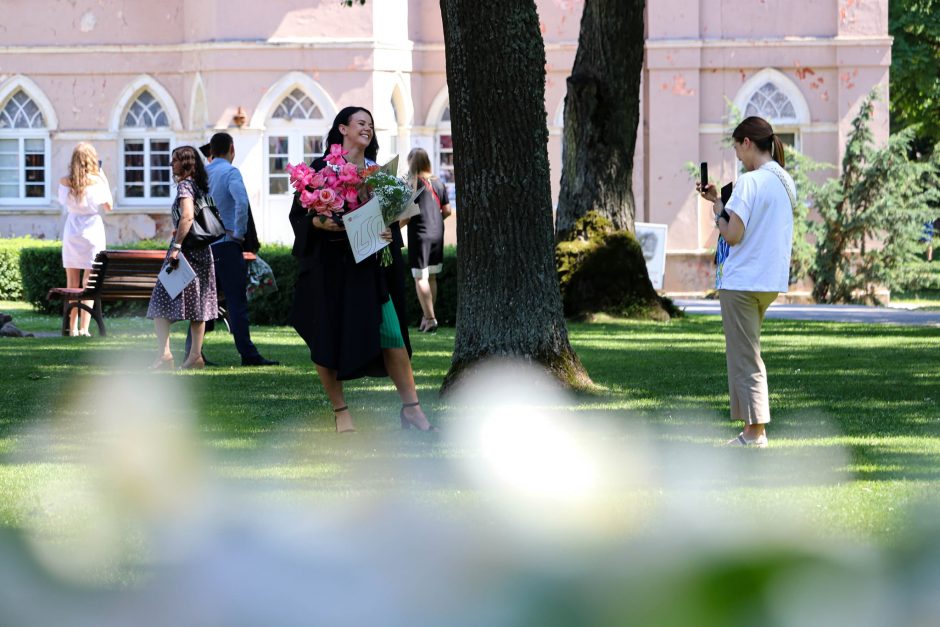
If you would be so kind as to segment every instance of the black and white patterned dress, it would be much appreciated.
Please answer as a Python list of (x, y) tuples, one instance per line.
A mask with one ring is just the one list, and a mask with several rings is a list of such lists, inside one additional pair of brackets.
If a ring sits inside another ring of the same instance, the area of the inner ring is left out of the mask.
[[(185, 257), (197, 276), (175, 299), (171, 299), (163, 285), (158, 281), (153, 291), (147, 313), (148, 319), (163, 318), (172, 321), (204, 321), (213, 320), (218, 317), (218, 303), (214, 264), (211, 246), (198, 249), (181, 251), (180, 255)], [(178, 183), (178, 189), (173, 208), (178, 208), (182, 198), (195, 198), (195, 189), (191, 180), (185, 179)], [(173, 226), (178, 227), (178, 223)]]

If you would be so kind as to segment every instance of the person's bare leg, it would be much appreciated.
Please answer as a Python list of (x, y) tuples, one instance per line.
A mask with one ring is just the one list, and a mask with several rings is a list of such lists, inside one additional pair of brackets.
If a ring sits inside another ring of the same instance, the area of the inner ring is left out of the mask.
[(438, 289), (437, 286), (436, 274), (430, 274), (428, 280), (430, 290), (431, 294), (431, 299), (432, 311), (436, 301)]
[[(65, 268), (67, 288), (79, 288), (81, 285), (81, 269), (77, 268)], [(70, 336), (76, 336), (79, 334), (78, 317), (79, 310), (76, 308), (70, 309), (69, 320)]]
[[(80, 328), (79, 333), (86, 336), (89, 335), (89, 330), (91, 315), (87, 310), (80, 310), (79, 314)], [(92, 270), (86, 269), (83, 272), (82, 288), (87, 288)], [(90, 308), (94, 305), (94, 300), (85, 300), (81, 302)]]
[(170, 320), (163, 318), (155, 318), (154, 323), (157, 340), (157, 356), (151, 366), (152, 369), (159, 369), (168, 365), (172, 368), (172, 361), (173, 359), (169, 344), (170, 324)]
[(194, 368), (205, 368), (205, 363), (202, 357), (202, 348), (205, 331), (205, 321), (191, 321), (190, 326), (191, 344), (189, 353), (181, 367), (185, 369)]
[(318, 364), (315, 364), (318, 375), (325, 392), (334, 410), (336, 431), (341, 433), (346, 432), (355, 431), (351, 415), (348, 408), (340, 411), (335, 411), (336, 409), (347, 407), (344, 395), (343, 384), (337, 378), (337, 374), (335, 370), (324, 367)]
[(386, 368), (400, 396), (403, 405), (402, 416), (406, 421), (419, 430), (426, 431), (432, 428), (420, 405), (416, 405), (409, 407), (403, 407), (409, 404), (416, 403), (418, 399), (411, 363), (405, 348), (383, 349), (383, 357)]
[(415, 278), (415, 284), (417, 296), (425, 319), (430, 320), (434, 319), (435, 317), (432, 293), (428, 279), (424, 278)]
[(765, 434), (765, 424), (753, 424), (744, 426), (743, 434), (745, 439), (751, 441), (755, 440)]

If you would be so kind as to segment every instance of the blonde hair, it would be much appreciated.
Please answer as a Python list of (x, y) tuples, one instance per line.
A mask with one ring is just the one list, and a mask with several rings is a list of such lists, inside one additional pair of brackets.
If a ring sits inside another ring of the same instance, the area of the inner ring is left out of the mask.
[(94, 147), (89, 143), (81, 142), (74, 149), (71, 158), (67, 180), (71, 195), (76, 198), (80, 197), (86, 188), (92, 184), (90, 177), (99, 173), (98, 156)]
[(411, 150), (407, 157), (409, 168), (407, 179), (414, 189), (417, 185), (418, 178), (429, 178), (423, 174), (430, 175), (432, 171), (431, 166), (430, 159), (427, 152), (419, 146)]

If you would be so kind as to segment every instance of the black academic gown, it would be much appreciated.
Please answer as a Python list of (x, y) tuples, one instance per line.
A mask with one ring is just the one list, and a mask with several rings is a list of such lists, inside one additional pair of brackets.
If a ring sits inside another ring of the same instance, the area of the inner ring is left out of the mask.
[[(382, 305), (390, 296), (395, 308), (405, 346), (410, 357), (412, 353), (406, 322), (404, 268), (401, 252), (403, 242), (398, 224), (391, 225), (393, 240), (389, 246), (393, 261), (392, 266), (382, 267), (376, 254), (356, 264), (345, 232), (331, 232), (315, 228), (299, 201), (299, 194), (295, 194), (289, 217), (295, 236), (292, 253), (298, 260), (298, 273), (295, 290), (292, 317), (292, 325), (309, 347), (312, 361), (319, 365), (335, 370), (340, 381), (369, 376), (387, 376), (379, 340)], [(310, 164), (317, 171), (326, 165), (321, 158)]]

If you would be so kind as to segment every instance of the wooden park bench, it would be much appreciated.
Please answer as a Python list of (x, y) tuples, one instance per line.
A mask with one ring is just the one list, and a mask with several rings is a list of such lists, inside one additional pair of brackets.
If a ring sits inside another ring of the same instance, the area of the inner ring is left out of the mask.
[[(62, 299), (63, 303), (62, 335), (69, 336), (69, 321), (71, 310), (76, 309), (88, 311), (97, 324), (100, 337), (107, 335), (102, 310), (102, 303), (106, 301), (127, 300), (149, 300), (166, 256), (166, 250), (103, 250), (96, 256), (86, 288), (52, 288), (46, 297), (50, 300)], [(255, 259), (254, 253), (245, 252), (244, 257), (247, 262)], [(220, 306), (220, 315), (228, 326), (227, 314)], [(90, 308), (81, 301), (92, 300), (94, 305)], [(225, 300), (221, 290), (218, 295), (220, 301)]]

